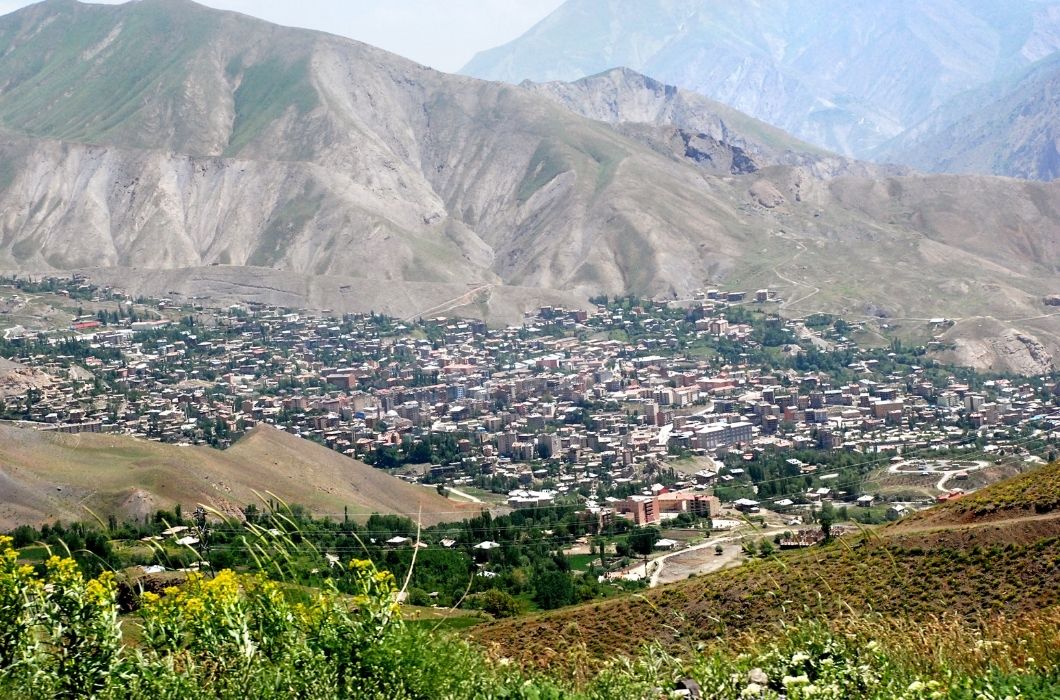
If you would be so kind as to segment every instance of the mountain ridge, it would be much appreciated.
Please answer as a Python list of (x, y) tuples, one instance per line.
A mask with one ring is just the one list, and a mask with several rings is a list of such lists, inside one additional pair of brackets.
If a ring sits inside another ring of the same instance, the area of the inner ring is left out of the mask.
[[(879, 319), (985, 316), (1010, 320), (1054, 355), (1060, 346), (1060, 328), (1040, 309), (1060, 267), (1055, 230), (1060, 217), (1060, 187), (989, 178), (919, 175), (799, 151), (799, 142), (749, 119), (708, 103), (627, 72), (609, 83), (617, 105), (651, 106), (656, 123), (596, 120), (598, 88), (514, 86), (446, 75), (360, 43), (306, 30), (292, 30), (187, 3), (154, 2), (109, 6), (56, 3), (36, 5), (0, 20), (0, 269), (37, 272), (78, 270), (117, 282), (132, 293), (195, 293), (194, 280), (228, 300), (238, 293), (353, 311), (391, 308), (404, 317), (453, 299), (450, 309), (516, 320), (543, 297), (577, 304), (598, 293), (685, 298), (704, 286), (780, 289), (790, 313), (827, 311)], [(35, 104), (48, 118), (29, 119)]]
[(940, 107), (923, 121), (879, 148), (873, 158), (903, 162), (926, 171), (992, 174), (1046, 181), (1060, 177), (1060, 88), (1060, 51), (1009, 77), (957, 96)]
[(1060, 49), (1060, 7), (1056, 3), (1018, 0), (1000, 6), (987, 0), (873, 3), (864, 0), (820, 1), (790, 0), (734, 6), (702, 0), (653, 0), (632, 5), (615, 0), (569, 0), (513, 42), (477, 54), (460, 72), (479, 77), (516, 83), (525, 80), (576, 80), (620, 64), (710, 97), (840, 154), (865, 157), (872, 149), (922, 119), (951, 96), (1004, 75)]

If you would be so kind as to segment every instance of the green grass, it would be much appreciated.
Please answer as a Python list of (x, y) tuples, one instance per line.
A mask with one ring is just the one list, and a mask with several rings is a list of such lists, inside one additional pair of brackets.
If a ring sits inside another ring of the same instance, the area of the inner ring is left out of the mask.
[(539, 190), (559, 175), (573, 167), (569, 155), (561, 144), (551, 139), (543, 139), (538, 146), (531, 158), (524, 176), (518, 187), (516, 197), (520, 203), (526, 202)]
[(231, 65), (228, 70), (242, 73), (241, 81), (234, 95), (235, 117), (230, 141), (224, 155), (236, 155), (250, 142), (262, 134), (269, 125), (281, 117), (289, 109), (295, 109), (298, 115), (304, 115), (318, 104), (318, 97), (311, 83), (307, 57), (288, 64), (275, 57), (271, 57), (261, 62), (247, 67)]
[(571, 555), (567, 555), (567, 559), (573, 570), (586, 571), (592, 562), (599, 559), (598, 555), (582, 554), (573, 554)]
[(411, 626), (421, 628), (430, 631), (436, 630), (445, 632), (462, 631), (483, 623), (485, 620), (481, 617), (469, 615), (454, 616), (446, 617), (436, 620), (424, 618), (419, 619), (407, 620), (406, 624)]
[(48, 549), (42, 546), (28, 546), (19, 550), (18, 554), (20, 561), (31, 562), (41, 562), (48, 558), (49, 554)]
[[(216, 28), (208, 14), (200, 12), (174, 13), (157, 3), (143, 3), (122, 14), (124, 22), (118, 32), (117, 14), (106, 8), (64, 7), (33, 42), (19, 42), (6, 57), (0, 78), (11, 84), (0, 100), (0, 119), (5, 125), (38, 136), (96, 143), (108, 141), (121, 132), (128, 138), (144, 127), (139, 114), (145, 103), (178, 97), (191, 64), (187, 58), (204, 45)], [(111, 45), (92, 55), (114, 31)], [(13, 41), (9, 33), (4, 44)]]

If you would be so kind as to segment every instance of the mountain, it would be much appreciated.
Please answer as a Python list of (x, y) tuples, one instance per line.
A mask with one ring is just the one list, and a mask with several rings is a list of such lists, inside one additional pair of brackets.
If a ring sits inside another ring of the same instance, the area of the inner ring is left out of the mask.
[(662, 586), (639, 594), (476, 627), (471, 634), (498, 654), (528, 663), (564, 663), (561, 651), (583, 643), (587, 654), (596, 659), (635, 654), (646, 638), (677, 651), (748, 632), (770, 634), (793, 613), (801, 619), (828, 621), (847, 616), (867, 615), (910, 624), (946, 616), (977, 620), (1002, 612), (1006, 615), (1032, 614), (1056, 603), (1055, 583), (1060, 577), (1060, 463), (1051, 464), (959, 500), (886, 527), (843, 537), (839, 541)]
[[(710, 153), (695, 150), (705, 146), (712, 151), (722, 148), (729, 154), (729, 168), (722, 167), (720, 172), (738, 174), (749, 170), (740, 166), (747, 158), (756, 158), (754, 169), (769, 165), (810, 163), (817, 157), (828, 156), (827, 152), (793, 138), (787, 133), (698, 94), (665, 84), (626, 68), (619, 67), (571, 82), (556, 81), (544, 83), (522, 81), (520, 87), (549, 98), (584, 117), (612, 124), (637, 124), (678, 127), (678, 134), (684, 137), (688, 157), (702, 152), (702, 160), (711, 161)], [(693, 139), (710, 143), (695, 143)]]
[(542, 83), (523, 81), (520, 86), (536, 94), (547, 97), (582, 116), (613, 125), (630, 138), (685, 160), (714, 174), (746, 174), (771, 165), (803, 166), (820, 176), (848, 174), (856, 170), (865, 172), (865, 165), (839, 156), (794, 138), (786, 132), (696, 93), (665, 84), (626, 68), (615, 68), (599, 74), (570, 82), (557, 81)]
[(873, 159), (904, 163), (927, 171), (982, 173), (1048, 181), (1060, 178), (1060, 53), (1056, 53), (1011, 77), (962, 94), (944, 104), (922, 122), (880, 147)]
[(1060, 4), (1052, 0), (898, 0), (882, 3), (866, 0), (751, 0), (734, 4), (709, 0), (569, 0), (519, 38), (477, 55), (461, 71), (466, 74), (493, 80), (572, 81), (620, 65), (707, 96), (838, 153), (861, 156), (925, 118), (949, 98), (1035, 62), (1060, 49)]
[[(318, 32), (286, 28), (181, 0), (146, 0), (119, 5), (88, 5), (66, 0), (50, 0), (0, 18), (0, 270), (34, 273), (77, 270), (134, 294), (255, 300), (339, 311), (382, 311), (405, 317), (452, 311), (516, 322), (526, 309), (544, 303), (583, 304), (590, 295), (635, 293), (685, 299), (706, 284), (749, 290), (768, 287), (780, 290), (786, 313), (830, 311), (927, 332), (926, 319), (983, 317), (1044, 347), (1046, 364), (1060, 349), (1060, 322), (1043, 311), (1042, 297), (1058, 293), (1060, 186), (983, 177), (926, 176), (856, 164), (803, 145), (772, 127), (626, 71), (569, 86), (515, 86), (444, 74), (363, 44)], [(985, 353), (976, 363), (1007, 369), (1020, 355)]]
[(374, 512), (406, 514), (413, 518), (421, 509), (424, 524), (455, 519), (478, 511), (452, 502), (431, 490), (410, 484), (332, 450), (265, 425), (256, 427), (228, 450), (170, 445), (124, 436), (88, 433), (71, 435), (16, 428), (0, 425), (0, 490), (4, 495), (0, 510), (0, 529), (7, 530), (21, 524), (41, 524), (57, 520), (80, 521), (90, 518), (90, 511), (99, 517), (141, 518), (179, 503), (187, 509), (200, 503), (228, 513), (269, 496), (306, 507), (315, 514), (342, 514), (347, 507), (350, 517), (361, 520)]
[(115, 7), (56, 1), (34, 6), (0, 19), (0, 125), (9, 135), (0, 146), (4, 212), (0, 266), (17, 269), (96, 267), (191, 268), (212, 264), (269, 267), (306, 275), (331, 275), (401, 283), (482, 284), (613, 291), (666, 287), (652, 275), (665, 266), (679, 289), (708, 270), (725, 268), (737, 250), (736, 236), (722, 225), (705, 226), (692, 237), (685, 222), (730, 217), (715, 195), (696, 196), (702, 177), (613, 132), (518, 88), (441, 74), (356, 42), (313, 32), (288, 29), (176, 0), (148, 0)]

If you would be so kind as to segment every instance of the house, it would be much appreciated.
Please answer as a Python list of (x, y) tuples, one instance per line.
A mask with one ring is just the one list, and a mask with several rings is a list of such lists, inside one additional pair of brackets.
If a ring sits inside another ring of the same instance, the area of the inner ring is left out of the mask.
[(676, 548), (680, 544), (676, 541), (671, 539), (664, 538), (659, 540), (654, 544), (654, 548), (658, 550), (672, 550)]
[(487, 540), (474, 545), (474, 549), (486, 551), (501, 547), (499, 543), (492, 541)]
[(756, 513), (760, 510), (758, 502), (750, 499), (742, 498), (735, 501), (733, 505), (739, 511), (747, 513)]
[(856, 499), (856, 504), (861, 507), (871, 507), (874, 502), (874, 497), (871, 495), (862, 495)]
[(891, 505), (888, 509), (886, 515), (887, 519), (896, 520), (905, 516), (909, 511), (908, 507), (899, 503)]

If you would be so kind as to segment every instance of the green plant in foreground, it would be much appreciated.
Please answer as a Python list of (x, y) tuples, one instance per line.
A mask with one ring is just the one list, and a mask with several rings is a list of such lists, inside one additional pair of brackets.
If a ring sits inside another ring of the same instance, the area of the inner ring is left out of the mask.
[(19, 564), (9, 538), (1, 538), (0, 553), (0, 698), (176, 698), (483, 698), (541, 700), (673, 697), (676, 680), (691, 677), (703, 688), (703, 698), (853, 698), (919, 700), (1042, 700), (1060, 697), (1060, 608), (1048, 608), (1029, 618), (998, 621), (990, 631), (973, 630), (957, 619), (900, 623), (889, 618), (864, 616), (827, 624), (807, 620), (772, 632), (726, 639), (725, 646), (700, 647), (679, 658), (650, 643), (636, 658), (594, 664), (580, 647), (565, 651), (577, 667), (565, 679), (525, 673), (503, 659), (493, 661), (461, 640), (401, 622), (394, 576), (358, 558), (344, 564), (352, 593), (341, 592), (330, 582), (310, 593), (258, 574), (238, 574), (227, 569), (212, 577), (195, 574), (159, 594), (143, 592), (138, 617), (119, 621), (116, 577), (109, 573), (87, 580), (71, 558), (50, 557), (39, 569)]
[(497, 669), (463, 643), (405, 626), (400, 619), (394, 578), (363, 559), (346, 563), (355, 584), (354, 595), (341, 594), (331, 585), (306, 597), (291, 595), (288, 588), (263, 576), (222, 571), (212, 578), (193, 574), (181, 585), (168, 588), (160, 595), (144, 592), (138, 620), (124, 620), (125, 626), (138, 626), (138, 645), (122, 645), (115, 578), (110, 572), (85, 581), (73, 559), (50, 558), (42, 574), (19, 564), (7, 538), (0, 540), (3, 566), (0, 570), (4, 655), (0, 662), (0, 696), (24, 698), (79, 697), (117, 698), (134, 697), (169, 698), (203, 697), (242, 698), (425, 698), (520, 697), (522, 686), (516, 673)]

